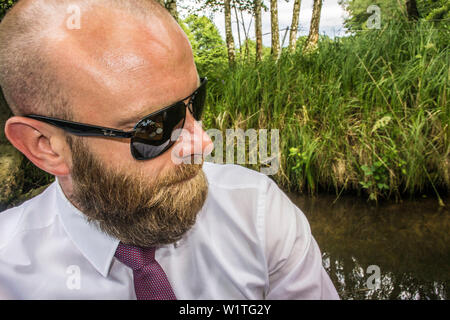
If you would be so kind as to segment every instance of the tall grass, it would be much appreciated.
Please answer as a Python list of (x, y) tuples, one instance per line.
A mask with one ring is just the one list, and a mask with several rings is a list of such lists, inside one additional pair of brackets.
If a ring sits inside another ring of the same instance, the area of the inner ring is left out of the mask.
[[(447, 99), (449, 91), (449, 29), (438, 29), (427, 23), (408, 24), (400, 23), (345, 38), (322, 39), (316, 51), (307, 55), (302, 54), (300, 47), (293, 55), (284, 51), (277, 63), (268, 58), (259, 64), (240, 64), (219, 74), (215, 73), (210, 80), (205, 121), (205, 127), (224, 130), (230, 128), (275, 128), (280, 130), (281, 154), (281, 169), (273, 178), (281, 185), (295, 191), (314, 194), (320, 191), (363, 193), (373, 200), (419, 194), (431, 191), (437, 195), (441, 204), (443, 195), (448, 194), (450, 182), (449, 107)], [(207, 70), (199, 72), (208, 75)]]

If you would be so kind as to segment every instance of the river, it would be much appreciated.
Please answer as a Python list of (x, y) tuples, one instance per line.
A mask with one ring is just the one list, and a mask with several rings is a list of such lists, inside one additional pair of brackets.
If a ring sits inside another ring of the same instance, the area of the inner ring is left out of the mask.
[(312, 198), (289, 194), (292, 201), (302, 210), (309, 220), (312, 232), (322, 251), (323, 264), (342, 299), (450, 299), (450, 223), (449, 198), (443, 200), (448, 207), (439, 207), (437, 199), (408, 200), (397, 204), (381, 204), (377, 207), (369, 204), (365, 200), (351, 196), (341, 197), (334, 203), (335, 197), (326, 195)]

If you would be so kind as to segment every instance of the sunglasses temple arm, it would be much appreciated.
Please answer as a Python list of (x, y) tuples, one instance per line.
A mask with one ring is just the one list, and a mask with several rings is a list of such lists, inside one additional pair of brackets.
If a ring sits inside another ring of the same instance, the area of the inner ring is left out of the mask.
[(51, 118), (42, 116), (37, 116), (31, 115), (26, 117), (45, 122), (55, 126), (64, 130), (65, 131), (78, 136), (100, 136), (122, 138), (131, 138), (134, 134), (134, 130), (127, 132), (110, 128), (83, 124), (75, 122)]
[(82, 131), (74, 129), (65, 129), (65, 131), (69, 132), (72, 134), (79, 136), (101, 136), (105, 137), (124, 138), (132, 138), (134, 134), (134, 131), (130, 132), (126, 132), (113, 129), (103, 128), (105, 129), (95, 128), (91, 128), (86, 131)]

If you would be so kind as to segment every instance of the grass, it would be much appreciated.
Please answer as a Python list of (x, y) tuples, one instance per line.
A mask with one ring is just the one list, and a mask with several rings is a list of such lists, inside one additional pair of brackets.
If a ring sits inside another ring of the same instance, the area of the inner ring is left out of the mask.
[[(224, 132), (228, 128), (275, 128), (280, 130), (281, 169), (273, 178), (281, 185), (292, 191), (313, 194), (323, 191), (336, 193), (351, 192), (365, 195), (372, 200), (399, 198), (406, 194), (412, 196), (429, 192), (436, 194), (439, 201), (443, 204), (442, 196), (448, 194), (450, 179), (449, 125), (450, 113), (447, 99), (449, 91), (449, 29), (435, 28), (429, 23), (406, 24), (398, 23), (379, 30), (372, 30), (350, 37), (331, 39), (323, 38), (315, 52), (304, 56), (299, 47), (293, 55), (284, 51), (277, 63), (267, 57), (261, 64), (240, 63), (230, 70), (210, 75), (199, 68), (199, 72), (208, 76), (210, 80), (204, 125), (208, 128), (216, 128)], [(248, 165), (255, 169), (259, 166)]]

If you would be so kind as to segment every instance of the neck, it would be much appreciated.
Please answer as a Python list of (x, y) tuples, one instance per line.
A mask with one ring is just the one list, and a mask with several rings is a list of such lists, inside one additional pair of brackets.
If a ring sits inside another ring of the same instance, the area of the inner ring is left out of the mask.
[(70, 175), (66, 175), (64, 176), (57, 176), (57, 180), (64, 194), (69, 201), (76, 207), (81, 211), (80, 207), (72, 200), (73, 198), (73, 183), (72, 179)]

